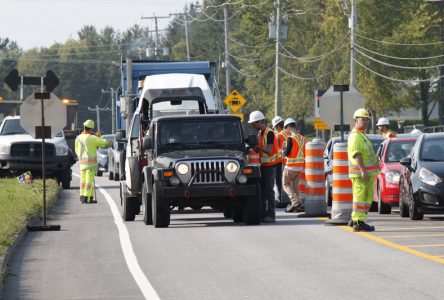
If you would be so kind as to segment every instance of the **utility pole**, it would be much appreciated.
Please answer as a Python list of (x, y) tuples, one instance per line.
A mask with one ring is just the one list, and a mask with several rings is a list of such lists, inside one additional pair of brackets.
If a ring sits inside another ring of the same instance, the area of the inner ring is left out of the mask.
[(276, 15), (276, 51), (275, 74), (275, 116), (277, 116), (281, 115), (281, 98), (280, 77), (280, 53), (281, 31), (281, 25), (282, 21), (281, 12), (282, 5), (281, 0), (277, 0)]
[(351, 53), (350, 58), (351, 56), (350, 65), (350, 85), (354, 87), (356, 86), (356, 64), (354, 58), (355, 60), (356, 54), (355, 44), (356, 38), (355, 34), (357, 23), (357, 15), (356, 4), (356, 0), (352, 0), (351, 9), (351, 13), (349, 21), (349, 25), (351, 32)]
[(126, 129), (127, 136), (131, 136), (129, 131), (132, 117), (133, 114), (132, 101), (131, 97), (132, 93), (132, 60), (127, 58), (126, 63), (126, 67), (127, 69), (126, 74), (127, 79), (126, 83), (127, 83), (126, 89), (126, 93), (125, 97), (127, 102), (126, 109), (127, 110), (126, 114), (127, 116), (125, 121), (126, 121), (125, 127)]
[(230, 71), (230, 65), (228, 51), (228, 34), (227, 9), (227, 5), (223, 5), (224, 17), (224, 34), (225, 54), (225, 62), (226, 82), (226, 96), (230, 95), (231, 90)]
[(109, 92), (102, 89), (102, 94), (105, 93), (110, 93), (111, 97), (111, 109), (112, 127), (112, 134), (115, 134), (116, 130), (116, 108), (115, 104), (116, 99), (113, 87), (112, 89), (111, 87)]
[(92, 108), (88, 107), (88, 110), (92, 111), (96, 111), (97, 128), (97, 131), (101, 132), (100, 123), (100, 111), (108, 111), (111, 109), (107, 108), (99, 108), (98, 104), (97, 106), (96, 104), (95, 108)]
[(184, 17), (185, 37), (186, 43), (187, 61), (190, 61), (190, 53), (189, 46), (188, 29), (187, 14), (186, 9), (184, 13), (171, 13), (170, 16), (176, 16), (183, 15)]
[(155, 23), (155, 54), (156, 60), (160, 60), (160, 49), (159, 44), (160, 46), (159, 36), (158, 23), (158, 19), (167, 18), (171, 18), (168, 16), (163, 16), (159, 17), (154, 15), (153, 17), (143, 17), (142, 15), (141, 19), (154, 19)]

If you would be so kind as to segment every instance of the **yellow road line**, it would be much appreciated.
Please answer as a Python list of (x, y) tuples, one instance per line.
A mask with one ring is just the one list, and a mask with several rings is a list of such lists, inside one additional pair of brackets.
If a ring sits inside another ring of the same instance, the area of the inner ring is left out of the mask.
[(385, 228), (379, 229), (378, 227), (378, 232), (385, 231), (402, 230), (409, 230), (426, 229), (444, 229), (444, 226), (431, 226), (429, 227), (411, 227), (393, 228)]
[[(444, 236), (444, 234), (426, 234), (424, 235), (402, 235), (384, 236), (378, 236), (381, 238), (386, 238), (384, 239), (391, 238), (406, 238), (423, 237), (437, 237)], [(378, 230), (379, 232), (379, 229)]]
[(424, 244), (422, 245), (404, 245), (404, 247), (413, 248), (431, 247), (444, 247), (444, 244)]
[[(356, 232), (356, 234), (384, 245), (391, 247), (416, 256), (421, 257), (425, 259), (431, 260), (439, 263), (444, 264), (444, 258), (439, 257), (427, 254), (395, 243), (385, 240), (381, 238), (365, 232)], [(347, 226), (340, 226), (341, 229), (351, 232), (353, 232), (353, 229)]]
[(436, 255), (438, 256), (434, 256), (437, 257), (444, 257), (444, 255)]

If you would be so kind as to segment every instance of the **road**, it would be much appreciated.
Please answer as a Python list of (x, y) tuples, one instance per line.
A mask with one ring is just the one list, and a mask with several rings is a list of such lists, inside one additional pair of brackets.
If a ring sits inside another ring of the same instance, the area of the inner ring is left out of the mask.
[(29, 232), (20, 243), (11, 259), (2, 294), (3, 299), (169, 299), (323, 299), (442, 299), (442, 279), (444, 275), (444, 217), (440, 216), (419, 221), (402, 220), (396, 212), (386, 217), (371, 213), (369, 219), (378, 231), (371, 233), (353, 233), (346, 226), (335, 227), (323, 225), (325, 220), (313, 218), (298, 218), (296, 214), (287, 214), (280, 209), (277, 214), (277, 223), (269, 225), (247, 226), (224, 219), (222, 215), (205, 209), (200, 213), (189, 211), (173, 213), (171, 227), (162, 229), (144, 225), (139, 215), (134, 222), (122, 222), (116, 209), (120, 207), (118, 184), (103, 177), (97, 178), (96, 183), (101, 187), (97, 192), (98, 204), (82, 205), (78, 199), (78, 178), (74, 177), (71, 189), (63, 191), (48, 220), (48, 224), (61, 224), (61, 232)]

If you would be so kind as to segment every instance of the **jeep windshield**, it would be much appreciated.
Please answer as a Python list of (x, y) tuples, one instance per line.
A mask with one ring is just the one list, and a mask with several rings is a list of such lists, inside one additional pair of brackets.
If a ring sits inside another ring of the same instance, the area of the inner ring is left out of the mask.
[(239, 145), (243, 145), (241, 124), (236, 120), (230, 119), (212, 118), (201, 120), (181, 118), (176, 120), (166, 120), (158, 123), (158, 137), (157, 142), (160, 148), (190, 149), (205, 148), (224, 148), (233, 147), (238, 148)]

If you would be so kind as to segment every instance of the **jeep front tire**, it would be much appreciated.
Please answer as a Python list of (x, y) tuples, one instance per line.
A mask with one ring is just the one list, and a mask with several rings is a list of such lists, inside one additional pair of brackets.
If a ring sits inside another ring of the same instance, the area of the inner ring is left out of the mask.
[(168, 227), (170, 223), (170, 209), (168, 199), (162, 199), (161, 190), (161, 183), (156, 181), (153, 185), (152, 200), (153, 225), (157, 228)]

